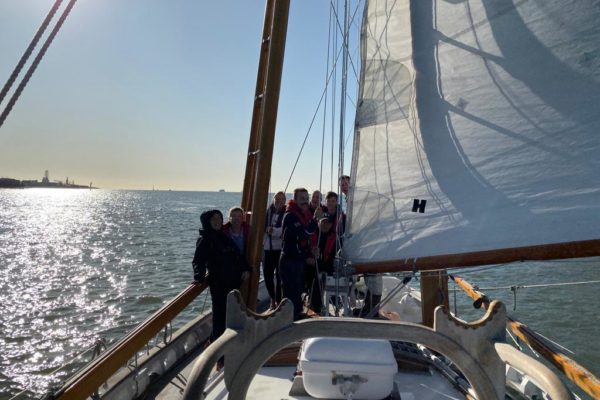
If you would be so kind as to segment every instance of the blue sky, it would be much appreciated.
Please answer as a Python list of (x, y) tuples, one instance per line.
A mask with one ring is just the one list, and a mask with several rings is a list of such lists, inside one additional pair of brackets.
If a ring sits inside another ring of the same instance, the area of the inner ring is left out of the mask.
[[(239, 191), (242, 187), (265, 4), (257, 0), (192, 1), (122, 0), (87, 1), (79, 0), (0, 132), (0, 175), (22, 179), (40, 179), (45, 169), (50, 170), (51, 179), (70, 179), (83, 184), (90, 183), (105, 188), (196, 190), (218, 190)], [(322, 0), (296, 0), (291, 7), (273, 166), (272, 191), (285, 186), (325, 84), (330, 2)], [(4, 83), (51, 6), (53, 0), (3, 0), (0, 4), (0, 83)], [(305, 186), (312, 190), (319, 187), (323, 112), (318, 117), (290, 187)], [(331, 118), (327, 117), (326, 152), (323, 190), (329, 190), (331, 158)], [(351, 155), (351, 140), (347, 143), (345, 164), (348, 171)], [(356, 46), (352, 49), (354, 64), (358, 68)], [(355, 99), (355, 84), (351, 83), (351, 97)], [(350, 102), (349, 127), (354, 114)], [(350, 72), (349, 81), (356, 82), (354, 73)], [(337, 157), (333, 163), (337, 173)]]

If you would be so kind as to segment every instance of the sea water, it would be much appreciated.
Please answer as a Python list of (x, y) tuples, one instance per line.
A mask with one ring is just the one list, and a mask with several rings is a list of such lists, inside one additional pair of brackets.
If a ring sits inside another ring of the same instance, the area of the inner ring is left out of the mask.
[[(116, 191), (65, 189), (28, 189), (24, 190), (0, 190), (0, 399), (8, 399), (24, 391), (22, 399), (38, 397), (82, 366), (84, 361), (75, 356), (92, 348), (99, 338), (110, 344), (122, 336), (189, 285), (192, 279), (191, 262), (200, 223), (199, 216), (203, 210), (217, 208), (224, 211), (240, 203), (240, 193), (153, 191)], [(516, 306), (511, 289), (490, 289), (489, 297), (504, 300), (510, 315), (574, 352), (573, 357), (596, 374), (600, 374), (600, 344), (596, 339), (598, 332), (598, 284), (517, 289)], [(600, 264), (593, 259), (566, 262), (514, 264), (491, 269), (466, 270), (460, 275), (483, 288), (600, 280)], [(472, 308), (470, 300), (462, 293), (457, 293), (456, 309), (461, 317), (469, 319), (480, 318), (481, 312)], [(207, 301), (201, 295), (173, 322), (176, 328), (200, 313)], [(454, 295), (451, 291), (450, 303), (454, 309)]]

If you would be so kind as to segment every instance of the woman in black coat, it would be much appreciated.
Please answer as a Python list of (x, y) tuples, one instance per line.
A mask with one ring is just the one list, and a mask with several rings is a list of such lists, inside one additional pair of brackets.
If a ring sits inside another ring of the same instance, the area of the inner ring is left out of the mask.
[[(223, 223), (223, 214), (218, 210), (211, 210), (203, 213), (200, 218), (202, 225), (196, 245), (196, 249), (193, 261), (194, 281), (201, 283), (208, 279), (212, 302), (213, 326), (211, 341), (217, 339), (225, 330), (226, 303), (227, 295), (231, 290), (239, 289), (243, 280), (247, 279), (250, 274), (250, 267), (246, 260), (233, 240), (223, 233), (222, 229)], [(205, 276), (208, 270), (208, 277)]]

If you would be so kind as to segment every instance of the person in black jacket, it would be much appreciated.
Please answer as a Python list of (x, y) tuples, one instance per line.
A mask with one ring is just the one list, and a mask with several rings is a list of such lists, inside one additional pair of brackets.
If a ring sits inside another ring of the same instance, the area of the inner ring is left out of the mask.
[(314, 267), (317, 248), (312, 244), (317, 228), (317, 224), (308, 208), (309, 201), (307, 189), (302, 188), (294, 189), (294, 199), (289, 201), (283, 220), (283, 236), (282, 251), (279, 265), (282, 283), (283, 295), (291, 301), (294, 307), (294, 319), (300, 319), (303, 310), (301, 297), (305, 286), (305, 269), (307, 265)]
[(251, 268), (233, 240), (223, 233), (222, 229), (223, 223), (223, 214), (218, 210), (211, 210), (202, 213), (200, 217), (202, 228), (199, 232), (200, 236), (197, 241), (195, 254), (193, 259), (194, 281), (200, 283), (204, 282), (206, 278), (206, 273), (208, 269), (208, 282), (210, 290), (212, 303), (213, 326), (211, 341), (217, 339), (225, 330), (226, 303), (227, 295), (231, 290), (239, 289), (243, 280), (249, 277)]

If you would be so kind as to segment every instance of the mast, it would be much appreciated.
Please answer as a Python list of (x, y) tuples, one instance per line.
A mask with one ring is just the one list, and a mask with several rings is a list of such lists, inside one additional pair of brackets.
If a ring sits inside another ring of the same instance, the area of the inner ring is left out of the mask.
[[(258, 287), (260, 262), (263, 249), (264, 221), (265, 217), (271, 171), (272, 158), (280, 89), (283, 65), (290, 0), (269, 0), (266, 8), (265, 25), (270, 23), (270, 28), (265, 27), (265, 31), (270, 30), (270, 35), (263, 78), (259, 66), (258, 88), (261, 84), (260, 80), (264, 78), (264, 91), (262, 97), (260, 111), (255, 108), (255, 112), (260, 112), (256, 138), (258, 145), (254, 158), (256, 175), (252, 179), (254, 183), (253, 187), (249, 187), (244, 193), (244, 199), (248, 198), (252, 215), (248, 252), (247, 257), (253, 270), (248, 289), (245, 293), (245, 301), (250, 310), (255, 308)], [(272, 7), (272, 19), (268, 14)], [(251, 198), (246, 196), (251, 190)], [(246, 174), (254, 175), (251, 171)]]
[(256, 170), (257, 163), (259, 139), (259, 131), (261, 126), (262, 116), (262, 109), (264, 97), (266, 78), (266, 71), (270, 47), (273, 22), (273, 13), (275, 0), (267, 0), (266, 6), (258, 69), (250, 134), (247, 156), (247, 160), (243, 190), (242, 195), (241, 207), (247, 211), (251, 209), (252, 205), (252, 198), (257, 169)]

